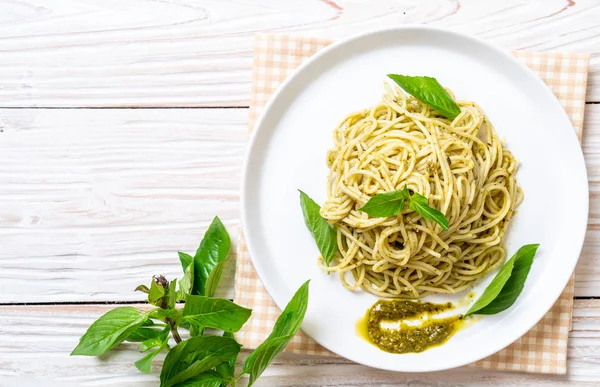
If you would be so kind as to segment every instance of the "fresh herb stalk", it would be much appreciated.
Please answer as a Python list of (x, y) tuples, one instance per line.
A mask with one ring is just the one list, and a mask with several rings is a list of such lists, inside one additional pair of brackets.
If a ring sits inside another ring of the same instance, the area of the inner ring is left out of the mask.
[[(150, 373), (153, 358), (163, 351), (168, 351), (162, 366), (160, 377), (160, 387), (235, 386), (238, 380), (245, 375), (249, 376), (248, 386), (252, 385), (277, 355), (283, 350), (299, 329), (304, 317), (308, 302), (308, 280), (300, 287), (276, 322), (273, 331), (267, 339), (248, 356), (240, 373), (236, 377), (235, 366), (241, 346), (232, 335), (240, 329), (251, 316), (251, 310), (240, 306), (228, 300), (213, 297), (222, 273), (231, 246), (229, 235), (219, 218), (215, 217), (193, 257), (185, 253), (179, 253), (184, 275), (180, 280), (174, 279), (170, 282), (162, 275), (153, 277), (150, 286), (140, 285), (134, 290), (148, 294), (148, 302), (156, 307), (148, 311), (142, 311), (132, 307), (120, 307), (106, 313), (90, 326), (70, 355), (100, 356), (124, 341), (139, 342), (139, 351), (147, 354), (134, 364), (140, 371)], [(213, 328), (224, 332), (219, 336), (205, 336), (205, 328)], [(179, 328), (189, 330), (189, 338), (183, 340), (179, 332)], [(185, 299), (184, 308), (176, 308), (176, 302)], [(177, 345), (171, 347), (168, 343), (171, 336)]]

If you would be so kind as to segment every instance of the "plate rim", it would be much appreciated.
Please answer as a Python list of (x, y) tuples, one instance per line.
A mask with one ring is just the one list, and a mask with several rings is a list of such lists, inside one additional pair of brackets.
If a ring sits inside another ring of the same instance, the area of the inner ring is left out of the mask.
[[(473, 43), (483, 45), (512, 62), (530, 75), (534, 80), (554, 102), (561, 113), (573, 129), (573, 125), (568, 115), (548, 85), (529, 67), (505, 50), (496, 45), (474, 36), (449, 29), (424, 25), (417, 25), (410, 24), (401, 26), (374, 29), (336, 40), (310, 57), (290, 73), (285, 80), (281, 83), (270, 97), (262, 112), (256, 121), (248, 142), (243, 163), (240, 196), (240, 205), (242, 232), (254, 269), (272, 301), (282, 310), (286, 306), (278, 303), (272, 295), (273, 288), (264, 281), (265, 271), (260, 262), (255, 259), (256, 251), (252, 242), (247, 209), (249, 205), (246, 190), (249, 183), (249, 161), (256, 146), (256, 142), (266, 116), (279, 97), (291, 82), (307, 67), (340, 46), (374, 35), (393, 32), (406, 33), (411, 30), (417, 32), (432, 32), (460, 39), (464, 39)], [(528, 332), (538, 323), (542, 320), (559, 298), (572, 276), (580, 258), (584, 243), (589, 215), (589, 184), (587, 170), (581, 144), (574, 130), (567, 135), (572, 135), (579, 146), (577, 153), (585, 182), (585, 201), (582, 205), (582, 220), (577, 233), (579, 237), (576, 242), (570, 241), (576, 245), (577, 258), (564, 269), (570, 274), (566, 278), (547, 292), (553, 294), (548, 297), (549, 305), (543, 308), (545, 312), (538, 318), (533, 319), (529, 324), (524, 324), (517, 334), (510, 335), (512, 339), (504, 345), (491, 346), (485, 354), (467, 357), (460, 361), (449, 362), (443, 366), (433, 366), (414, 369), (402, 369), (375, 365), (367, 363), (353, 356), (340, 355), (307, 333), (304, 334), (328, 350), (352, 361), (374, 368), (391, 371), (408, 373), (417, 372), (429, 372), (440, 371), (459, 367), (478, 361), (494, 354), (511, 345)]]

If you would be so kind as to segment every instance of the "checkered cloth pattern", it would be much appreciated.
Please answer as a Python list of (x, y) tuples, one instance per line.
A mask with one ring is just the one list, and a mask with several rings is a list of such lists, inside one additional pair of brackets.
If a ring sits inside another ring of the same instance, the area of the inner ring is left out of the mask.
[[(543, 319), (526, 334), (510, 346), (487, 358), (470, 365), (479, 368), (549, 374), (566, 374), (567, 344), (572, 319), (574, 282), (572, 277), (559, 299)], [(250, 132), (271, 95), (282, 82), (304, 61), (332, 42), (326, 39), (270, 34), (257, 35), (255, 43), (249, 127)], [(544, 80), (554, 93), (570, 118), (577, 135), (581, 141), (589, 58), (589, 54), (547, 53), (516, 51), (511, 53), (527, 65)], [(235, 302), (253, 309), (252, 318), (235, 337), (247, 348), (255, 348), (268, 336), (280, 312), (263, 286), (254, 269), (243, 236), (240, 235), (237, 254), (235, 289)], [(300, 331), (285, 350), (303, 355), (336, 356)]]

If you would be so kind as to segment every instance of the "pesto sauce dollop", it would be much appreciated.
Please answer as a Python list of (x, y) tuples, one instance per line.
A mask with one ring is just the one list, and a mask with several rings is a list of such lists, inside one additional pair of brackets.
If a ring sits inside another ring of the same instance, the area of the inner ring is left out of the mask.
[[(443, 344), (461, 327), (463, 320), (462, 314), (443, 318), (430, 318), (435, 315), (455, 308), (452, 303), (439, 304), (418, 302), (403, 300), (379, 300), (369, 308), (365, 316), (359, 323), (359, 331), (369, 341), (384, 351), (394, 353), (402, 353), (421, 352), (431, 347)], [(382, 327), (382, 322), (399, 322), (399, 329), (391, 329)], [(409, 319), (414, 320), (418, 318), (422, 319), (421, 324), (415, 326), (406, 324), (403, 320)]]

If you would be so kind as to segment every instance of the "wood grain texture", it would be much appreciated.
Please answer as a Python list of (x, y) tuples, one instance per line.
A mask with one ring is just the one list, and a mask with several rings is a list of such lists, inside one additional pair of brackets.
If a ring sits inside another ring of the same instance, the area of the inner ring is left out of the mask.
[(600, 101), (600, 67), (599, 32), (600, 4), (594, 0), (549, 0), (541, 1), (519, 0), (496, 1), (468, 0), (385, 0), (374, 2), (363, 0), (190, 0), (168, 1), (138, 0), (125, 3), (117, 0), (8, 0), (0, 3), (0, 106), (247, 106), (249, 102), (253, 35), (258, 32), (280, 32), (338, 38), (377, 28), (419, 23), (448, 28), (480, 37), (507, 49), (554, 50), (569, 52), (587, 52), (592, 54), (588, 92), (588, 101)]
[[(141, 281), (149, 281), (153, 274), (166, 274), (169, 278), (182, 275), (176, 251), (194, 252), (205, 230), (215, 215), (221, 217), (236, 243), (238, 232), (240, 170), (246, 142), (247, 111), (243, 109), (59, 110), (0, 110), (0, 264), (0, 303), (74, 301), (141, 300), (144, 294), (132, 292)], [(229, 265), (221, 296), (231, 296), (233, 265)]]
[[(114, 307), (109, 305), (83, 306), (14, 306), (0, 307), (0, 386), (12, 385), (11, 381), (35, 385), (35, 379), (43, 375), (44, 386), (60, 382), (61, 387), (78, 386), (156, 386), (161, 363), (156, 360), (151, 376), (140, 373), (132, 364), (141, 356), (136, 350), (136, 344), (124, 344), (117, 348), (113, 354), (101, 358), (89, 357), (68, 357), (70, 353), (87, 327), (99, 316)], [(577, 300), (575, 306), (573, 329), (569, 343), (569, 374), (565, 377), (553, 377), (526, 374), (493, 372), (464, 368), (450, 371), (426, 374), (404, 374), (377, 370), (355, 364), (340, 358), (322, 358), (294, 356), (290, 354), (279, 356), (256, 385), (265, 386), (370, 386), (393, 385), (446, 386), (566, 386), (568, 381), (577, 381), (579, 386), (597, 386), (600, 381), (600, 300)]]
[[(181, 276), (176, 252), (179, 248), (192, 253), (214, 215), (223, 218), (235, 243), (239, 230), (239, 189), (246, 138), (247, 109), (16, 109), (0, 110), (0, 192), (0, 303), (96, 301), (126, 301), (143, 300), (143, 295), (132, 291), (141, 281), (148, 281), (152, 274), (164, 274), (170, 277)], [(583, 145), (590, 183), (590, 213), (589, 226), (576, 277), (576, 296), (600, 296), (600, 105), (587, 105)], [(232, 264), (219, 295), (231, 296)]]

